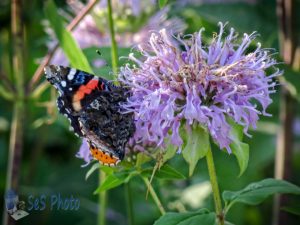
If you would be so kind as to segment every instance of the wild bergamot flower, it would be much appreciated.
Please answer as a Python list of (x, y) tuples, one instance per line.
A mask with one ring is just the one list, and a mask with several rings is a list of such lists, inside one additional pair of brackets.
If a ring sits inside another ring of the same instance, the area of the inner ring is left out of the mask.
[(256, 37), (256, 33), (246, 34), (238, 42), (238, 36), (232, 27), (228, 35), (224, 38), (224, 25), (220, 23), (220, 30), (218, 35), (214, 36), (210, 44), (205, 45), (202, 36), (203, 28), (197, 33), (176, 38), (168, 33), (165, 29), (152, 33), (147, 45), (140, 45), (138, 49), (142, 55), (140, 60), (131, 53), (128, 58), (136, 64), (132, 66), (128, 64), (120, 70), (119, 81), (125, 84), (131, 88), (132, 94), (127, 103), (123, 106), (127, 112), (134, 112), (136, 121), (136, 132), (133, 138), (135, 143), (154, 143), (158, 147), (163, 147), (167, 139), (180, 150), (183, 144), (182, 136), (180, 134), (180, 126), (188, 130), (193, 124), (197, 124), (207, 129), (211, 136), (221, 149), (225, 148), (230, 153), (230, 144), (232, 140), (230, 134), (231, 127), (228, 121), (230, 119), (244, 127), (243, 131), (247, 135), (250, 126), (255, 128), (260, 115), (270, 116), (266, 110), (271, 101), (270, 94), (275, 92), (274, 88), (276, 84), (272, 79), (282, 73), (276, 67), (270, 76), (265, 73), (268, 68), (274, 68), (276, 61), (271, 58), (271, 50), (261, 48), (260, 42), (253, 51), (248, 50), (250, 45)]

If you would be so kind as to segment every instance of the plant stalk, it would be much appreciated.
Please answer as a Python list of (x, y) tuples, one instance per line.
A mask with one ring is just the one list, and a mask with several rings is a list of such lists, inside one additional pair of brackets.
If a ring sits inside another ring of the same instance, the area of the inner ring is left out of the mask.
[[(13, 114), (11, 126), (10, 140), (8, 156), (8, 160), (6, 180), (6, 191), (12, 189), (17, 192), (19, 185), (20, 170), (23, 144), (23, 127), (25, 108), (24, 76), (24, 62), (23, 51), (24, 47), (23, 36), (23, 28), (21, 12), (22, 7), (21, 0), (11, 0), (11, 26), (12, 36), (13, 56), (12, 60), (13, 64), (13, 72), (16, 88), (16, 97), (14, 101)], [(3, 217), (3, 225), (13, 224), (13, 220), (9, 220), (7, 212), (4, 206)]]
[(112, 12), (111, 0), (107, 0), (108, 12), (109, 29), (111, 38), (111, 48), (112, 66), (113, 72), (116, 77), (118, 70), (118, 57), (117, 44), (115, 38), (115, 34), (114, 23), (113, 19)]
[[(278, 130), (276, 152), (274, 175), (276, 179), (291, 180), (293, 176), (292, 171), (292, 162), (294, 146), (294, 135), (293, 128), (297, 109), (297, 100), (291, 91), (287, 87), (286, 85), (281, 85), (280, 102), (280, 129)], [(279, 27), (279, 43), (281, 56), (284, 62), (295, 71), (300, 71), (300, 42), (299, 35), (300, 29), (297, 10), (300, 6), (300, 2), (293, 0), (277, 0), (277, 15)], [(292, 223), (293, 219), (292, 215), (284, 210), (281, 210), (282, 207), (288, 205), (291, 198), (285, 195), (275, 195), (273, 203), (273, 213), (272, 224), (275, 225)], [(284, 72), (288, 74), (288, 71)]]
[(134, 216), (133, 211), (132, 198), (130, 186), (130, 185), (129, 181), (128, 183), (125, 183), (125, 191), (127, 207), (126, 206), (127, 210), (128, 225), (134, 225)]
[(210, 147), (207, 153), (206, 158), (208, 169), (210, 180), (212, 188), (213, 195), (215, 207), (219, 225), (224, 225), (224, 214), (222, 208), (222, 204), (217, 179), (214, 162), (212, 152)]
[(152, 197), (155, 203), (160, 211), (160, 212), (163, 216), (166, 212), (161, 202), (152, 186), (150, 182), (147, 178), (143, 177), (142, 178), (144, 181), (146, 185), (146, 186), (149, 190), (150, 194)]
[[(103, 191), (99, 192), (99, 206), (98, 221), (98, 225), (105, 225), (106, 223), (106, 215), (107, 197), (107, 191)], [(101, 166), (99, 169), (99, 188), (104, 181), (106, 176), (105, 172), (101, 170)]]

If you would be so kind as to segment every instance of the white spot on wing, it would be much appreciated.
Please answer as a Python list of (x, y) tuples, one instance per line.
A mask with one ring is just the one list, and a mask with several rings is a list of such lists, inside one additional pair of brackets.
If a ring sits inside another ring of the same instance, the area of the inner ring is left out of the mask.
[(70, 91), (72, 91), (74, 89), (70, 87), (69, 90)]
[(72, 80), (73, 79), (76, 72), (76, 69), (72, 68), (71, 69), (68, 75), (67, 76), (68, 80)]
[(61, 81), (61, 85), (62, 87), (66, 87), (66, 81)]

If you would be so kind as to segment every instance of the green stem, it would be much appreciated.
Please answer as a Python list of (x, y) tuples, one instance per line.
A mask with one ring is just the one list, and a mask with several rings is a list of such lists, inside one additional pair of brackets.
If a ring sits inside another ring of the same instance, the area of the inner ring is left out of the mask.
[(219, 189), (217, 179), (214, 162), (212, 152), (210, 147), (207, 153), (206, 158), (210, 180), (212, 188), (213, 195), (215, 206), (216, 212), (218, 219), (218, 224), (220, 225), (224, 225), (224, 216), (222, 208), (222, 203), (221, 201)]
[(14, 100), (14, 95), (11, 91), (7, 90), (4, 86), (0, 84), (0, 96), (7, 100), (11, 100), (10, 101)]
[[(98, 225), (105, 225), (106, 223), (106, 213), (107, 197), (107, 193), (106, 191), (102, 191), (100, 192), (99, 193), (99, 206), (98, 221)], [(101, 186), (102, 182), (104, 182), (106, 175), (100, 168), (99, 171), (99, 187)]]
[(134, 219), (132, 203), (132, 198), (130, 186), (130, 185), (129, 181), (128, 183), (125, 183), (125, 194), (126, 196), (127, 210), (128, 224), (130, 225), (134, 225)]
[(115, 77), (117, 74), (118, 68), (118, 59), (117, 44), (115, 38), (114, 22), (112, 16), (112, 11), (111, 0), (107, 0), (108, 10), (108, 15), (109, 27), (111, 39), (111, 49), (112, 63), (112, 67)]
[[(24, 62), (23, 51), (24, 47), (23, 36), (23, 26), (21, 12), (22, 9), (21, 0), (11, 0), (11, 24), (12, 36), (13, 56), (12, 60), (13, 64), (13, 73), (15, 81), (16, 88), (16, 97), (14, 100), (14, 107), (12, 121), (11, 125), (10, 142), (9, 146), (7, 170), (6, 183), (6, 191), (12, 189), (17, 192), (19, 185), (19, 178), (20, 174), (22, 153), (23, 145), (24, 117), (25, 110), (24, 77)], [(4, 206), (3, 219), (3, 225), (11, 224), (13, 223), (11, 219), (8, 219), (8, 215)]]
[(151, 195), (155, 203), (160, 211), (163, 216), (166, 212), (160, 201), (160, 200), (157, 195), (151, 184), (147, 178), (143, 177), (141, 178), (143, 179), (145, 183), (147, 188), (148, 188)]

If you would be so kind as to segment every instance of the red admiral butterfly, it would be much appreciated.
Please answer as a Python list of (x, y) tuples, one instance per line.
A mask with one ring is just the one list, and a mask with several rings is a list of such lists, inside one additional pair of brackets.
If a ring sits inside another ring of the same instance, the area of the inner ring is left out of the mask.
[(86, 139), (89, 145), (92, 156), (101, 163), (105, 165), (113, 166), (120, 162), (124, 157), (126, 144), (135, 131), (135, 126), (132, 114), (121, 113), (120, 103), (126, 102), (130, 94), (126, 88), (114, 85), (110, 82), (104, 79), (73, 68), (51, 65), (44, 69), (48, 81), (58, 90), (59, 94), (57, 101), (57, 105), (60, 113), (65, 115), (69, 120), (73, 129), (75, 134)]

